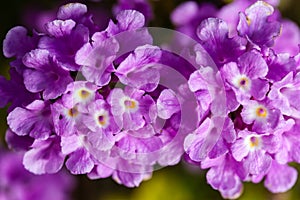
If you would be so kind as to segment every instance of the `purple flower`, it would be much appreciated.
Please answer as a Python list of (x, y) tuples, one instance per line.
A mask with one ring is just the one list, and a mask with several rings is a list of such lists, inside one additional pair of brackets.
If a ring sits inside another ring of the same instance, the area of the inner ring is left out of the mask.
[(144, 91), (149, 92), (153, 91), (157, 86), (159, 82), (159, 75), (158, 62), (161, 57), (161, 50), (157, 47), (148, 45), (144, 45), (135, 49), (134, 53), (129, 55), (123, 62), (121, 62), (116, 71), (116, 75), (117, 75), (121, 83)]
[(163, 144), (159, 151), (159, 155), (157, 161), (157, 163), (161, 166), (169, 166), (177, 164), (181, 161), (181, 158), (184, 153), (184, 149), (183, 145), (185, 137), (187, 134), (181, 132), (177, 129), (175, 129), (171, 126), (168, 127), (163, 129), (162, 130), (159, 136), (163, 143)]
[(295, 59), (288, 54), (286, 53), (279, 54), (275, 54), (271, 49), (267, 54), (268, 54), (266, 60), (267, 63), (269, 67), (269, 69), (268, 73), (266, 77), (267, 78), (271, 81), (269, 82), (276, 82), (282, 80), (287, 74), (291, 72), (291, 71), (296, 72), (296, 69), (297, 65)]
[(289, 20), (285, 19), (283, 20), (281, 20), (282, 26), (281, 32), (279, 36), (276, 38), (274, 46), (272, 48), (277, 54), (280, 53), (287, 53), (292, 56), (294, 56), (298, 54), (299, 53), (299, 49), (298, 45), (300, 42), (300, 30), (298, 26), (293, 22)]
[(146, 165), (153, 165), (157, 159), (159, 154), (158, 153), (161, 148), (163, 144), (161, 138), (156, 135), (154, 128), (150, 125), (141, 128), (137, 130), (132, 131), (130, 130), (126, 130), (119, 133), (116, 137), (116, 144), (115, 146), (120, 157), (134, 163)]
[(300, 148), (299, 129), (299, 121), (294, 122), (296, 121), (290, 119), (286, 121), (283, 120), (275, 132), (275, 134), (277, 134), (280, 139), (280, 147), (278, 151), (275, 155), (275, 160), (280, 164), (286, 164), (289, 162), (295, 162), (300, 163), (300, 156), (299, 152)]
[(65, 156), (62, 154), (61, 150), (60, 141), (60, 137), (55, 136), (51, 136), (46, 140), (35, 140), (31, 147), (31, 149), (24, 154), (23, 163), (25, 168), (29, 171), (35, 174), (42, 174), (51, 173), (49, 174), (57, 173), (62, 167), (64, 163)]
[(199, 119), (202, 119), (206, 114), (210, 108), (211, 102), (212, 104), (213, 98), (211, 92), (211, 88), (212, 86), (208, 80), (212, 75), (212, 69), (207, 67), (196, 71), (190, 75), (188, 82), (189, 89), (193, 92), (194, 92), (198, 102), (198, 108), (197, 110), (199, 114)]
[(252, 130), (257, 132), (260, 133), (266, 133), (271, 130), (275, 128), (278, 125), (281, 114), (279, 110), (268, 105), (264, 102), (258, 102), (253, 100), (249, 100), (243, 104), (243, 109), (241, 113), (242, 118), (245, 123), (248, 124), (253, 124), (252, 129)]
[(176, 95), (173, 90), (169, 89), (164, 89), (160, 94), (157, 100), (157, 107), (158, 117), (162, 118), (163, 119), (167, 119), (171, 118), (172, 115), (180, 111), (180, 105), (179, 101), (176, 96)]
[(13, 27), (15, 28), (10, 29), (6, 36), (5, 40), (3, 42), (3, 53), (7, 58), (14, 57), (20, 58), (22, 57), (28, 52), (35, 48), (36, 48), (37, 43), (37, 38), (29, 36), (27, 31), (25, 27), (19, 26)]
[(266, 177), (264, 184), (267, 189), (273, 193), (280, 193), (285, 192), (289, 190), (295, 185), (297, 178), (298, 174), (297, 170), (292, 167), (291, 167), (286, 164), (282, 165), (273, 160), (272, 163), (271, 167)]
[(269, 19), (272, 15), (274, 11), (273, 7), (265, 2), (261, 1), (258, 1), (252, 5), (245, 10), (245, 13), (240, 13), (240, 19), (237, 28), (240, 36), (247, 38), (250, 42), (259, 46), (272, 46), (274, 43), (274, 38), (279, 35), (281, 26), (279, 22), (273, 20), (273, 21)]
[(8, 128), (6, 131), (5, 136), (5, 140), (7, 144), (9, 149), (13, 149), (17, 151), (26, 151), (30, 149), (30, 146), (33, 144), (34, 140), (35, 139), (27, 135), (23, 136), (20, 136), (16, 134), (10, 129)]
[[(119, 159), (116, 169), (112, 175), (112, 177), (117, 183), (125, 185), (127, 187), (138, 187), (142, 181), (151, 178), (152, 171), (153, 171), (152, 167), (145, 165), (136, 164), (126, 161), (128, 160)], [(129, 169), (130, 171), (127, 170)]]
[(23, 63), (29, 68), (24, 70), (24, 82), (25, 86), (29, 91), (34, 93), (39, 92), (43, 92), (43, 98), (47, 100), (48, 99), (54, 99), (61, 95), (65, 90), (67, 85), (72, 82), (72, 78), (70, 77), (69, 72), (61, 68), (61, 65), (57, 62), (56, 58), (52, 56), (48, 50), (37, 49), (30, 52), (26, 54), (23, 58)]
[[(217, 11), (216, 7), (212, 4), (208, 3), (203, 3), (198, 5), (196, 2), (192, 1), (186, 1), (188, 2), (184, 2), (175, 8), (171, 14), (171, 19), (172, 23), (176, 26), (176, 30), (177, 30), (191, 37), (196, 40), (198, 40), (198, 38), (196, 32), (198, 26), (201, 21), (209, 17), (215, 17)], [(183, 43), (185, 41), (180, 41), (177, 42)]]
[(114, 171), (114, 169), (110, 168), (111, 167), (105, 165), (105, 164), (100, 163), (96, 163), (98, 164), (94, 166), (93, 170), (89, 173), (87, 174), (88, 178), (92, 179), (93, 180), (101, 178), (106, 178), (112, 175)]
[(130, 160), (124, 159), (121, 157), (116, 157), (112, 154), (111, 157), (105, 158), (103, 161), (101, 158), (100, 162), (96, 165), (91, 173), (88, 174), (89, 178), (93, 179), (102, 178), (110, 176), (114, 179), (117, 183), (125, 185), (127, 187), (138, 187), (143, 180), (146, 180), (150, 178), (153, 170), (152, 166), (147, 165), (146, 163), (140, 164), (135, 163)]
[(238, 102), (244, 104), (245, 100), (249, 100), (252, 97), (257, 100), (261, 100), (265, 98), (265, 96), (269, 89), (268, 81), (264, 79), (268, 72), (268, 67), (266, 63), (260, 54), (253, 52), (247, 52), (238, 58), (238, 63), (232, 62), (224, 65), (222, 69), (222, 75), (225, 79), (229, 86), (235, 93)]
[(135, 89), (128, 87), (126, 87), (124, 91), (120, 88), (116, 88), (112, 90), (108, 98), (108, 103), (110, 104), (112, 113), (118, 126), (126, 130), (136, 130), (143, 127), (147, 123), (153, 122), (157, 115), (155, 102), (153, 100), (150, 95), (144, 95), (145, 92), (141, 90)]
[(111, 19), (106, 30), (104, 31), (106, 32), (108, 37), (111, 37), (125, 31), (134, 30), (138, 29), (143, 27), (145, 23), (145, 18), (142, 13), (139, 12), (134, 10), (124, 10), (117, 14), (116, 17), (117, 23), (115, 24)]
[(220, 124), (223, 120), (219, 118), (206, 118), (198, 128), (194, 132), (190, 134), (185, 138), (184, 145), (185, 152), (187, 153), (192, 160), (197, 162), (202, 161), (207, 158), (214, 158), (222, 156), (228, 152), (228, 148), (227, 144), (234, 142), (236, 138), (235, 133), (232, 122), (230, 120), (226, 120), (224, 124)]
[(227, 24), (223, 20), (215, 18), (209, 18), (202, 21), (198, 28), (197, 32), (197, 36), (199, 37), (201, 43), (205, 49), (214, 60), (218, 66), (231, 61), (235, 61), (236, 57), (242, 54), (245, 49), (245, 43), (242, 39), (237, 36), (233, 37), (234, 38), (229, 38), (228, 33), (229, 35), (229, 30)]
[(124, 58), (129, 52), (133, 51), (140, 46), (147, 44), (152, 44), (153, 40), (152, 37), (148, 31), (148, 29), (144, 27), (145, 23), (145, 18), (143, 14), (135, 10), (123, 10), (116, 15), (116, 19), (117, 23), (112, 20), (109, 21), (107, 28), (100, 33), (107, 38), (111, 38), (116, 40), (119, 44), (118, 55), (119, 59), (115, 61), (117, 64), (124, 59)]
[(242, 194), (243, 188), (241, 180), (245, 179), (246, 173), (241, 163), (234, 160), (230, 154), (226, 154), (216, 159), (207, 159), (202, 162), (201, 167), (205, 169), (210, 168), (206, 175), (207, 181), (214, 189), (219, 190), (223, 198), (234, 199), (238, 198)]
[(75, 63), (75, 54), (83, 45), (89, 41), (89, 30), (81, 24), (77, 25), (73, 20), (67, 19), (69, 20), (55, 20), (46, 24), (46, 30), (48, 35), (41, 37), (38, 46), (40, 49), (44, 49), (48, 50), (50, 54), (55, 56), (57, 60), (61, 65), (64, 69), (74, 71), (78, 70), (81, 67)]
[(118, 2), (113, 8), (113, 10), (114, 14), (118, 14), (120, 11), (125, 10), (136, 10), (140, 12), (145, 16), (146, 20), (146, 21), (150, 21), (153, 17), (152, 9), (150, 4), (149, 4), (148, 0), (118, 0)]
[(237, 34), (237, 30), (236, 30), (239, 20), (239, 12), (244, 12), (247, 7), (251, 5), (251, 0), (234, 0), (234, 1), (220, 8), (220, 9), (217, 13), (217, 17), (223, 20), (228, 24), (229, 30), (229, 35), (231, 35), (232, 36)]
[(78, 110), (77, 106), (71, 107), (73, 108), (68, 108), (63, 105), (61, 101), (58, 101), (51, 105), (51, 109), (53, 120), (54, 128), (57, 135), (61, 136), (72, 135), (76, 133), (77, 129), (76, 125), (81, 119), (81, 115), (82, 115)]
[(85, 81), (76, 81), (71, 83), (67, 86), (67, 87), (62, 97), (62, 103), (66, 108), (73, 109), (76, 105), (82, 112), (82, 109), (85, 110), (86, 105), (93, 101), (97, 98), (99, 98), (96, 92), (96, 91), (100, 88), (92, 83)]
[(25, 28), (21, 26), (17, 26), (9, 30), (3, 42), (3, 55), (9, 58), (12, 57), (16, 57), (16, 60), (12, 61), (11, 65), (15, 67), (18, 73), (22, 73), (25, 67), (22, 63), (22, 57), (28, 52), (36, 48), (40, 37), (35, 33), (34, 33), (32, 37), (29, 36), (27, 31), (26, 28)]
[(294, 78), (293, 76), (293, 72), (291, 72), (287, 75), (281, 80), (273, 84), (269, 93), (268, 96), (269, 99), (272, 100), (272, 105), (280, 110), (283, 115), (286, 115), (291, 117), (300, 118), (300, 105), (299, 101), (300, 89), (300, 73), (296, 74)]
[(111, 113), (109, 105), (103, 100), (102, 99), (98, 99), (88, 105), (88, 114), (84, 116), (83, 123), (87, 126), (90, 131), (95, 132), (104, 132), (110, 135), (113, 135), (119, 132), (120, 129), (115, 122)]
[(9, 111), (10, 111), (17, 107), (22, 107), (26, 106), (33, 101), (39, 98), (39, 96), (40, 95), (29, 92), (25, 87), (23, 81), (23, 77), (14, 68), (10, 68), (10, 80), (6, 80), (4, 77), (0, 76), (0, 96), (2, 97), (0, 100), (0, 107), (2, 107), (6, 106), (8, 102), (12, 102), (8, 110)]
[(82, 121), (83, 125), (87, 127), (86, 134), (86, 139), (89, 144), (93, 149), (92, 151), (97, 153), (97, 151), (107, 151), (111, 149), (115, 143), (114, 135), (119, 134), (120, 128), (116, 123), (110, 109), (109, 105), (102, 99), (98, 99), (88, 105), (88, 114), (85, 115)]
[(77, 51), (75, 58), (76, 63), (82, 66), (80, 70), (88, 82), (94, 83), (99, 86), (103, 86), (108, 84), (111, 78), (111, 72), (114, 72), (113, 62), (116, 56), (116, 54), (119, 49), (119, 45), (117, 41), (113, 38), (106, 38), (103, 33), (96, 32), (91, 38), (93, 42), (85, 44), (82, 48)]
[(225, 95), (224, 87), (221, 76), (220, 77), (220, 72), (209, 66), (205, 67), (202, 67), (191, 75), (188, 82), (189, 89), (193, 92), (198, 102), (198, 106), (197, 113), (198, 111), (199, 120), (202, 121), (208, 116), (211, 111), (211, 116), (225, 116), (227, 113), (226, 99), (222, 98), (217, 98), (221, 95)]
[(238, 161), (243, 163), (243, 165), (248, 172), (253, 175), (258, 175), (267, 173), (271, 165), (272, 159), (271, 154), (276, 152), (279, 147), (279, 138), (274, 135), (258, 135), (257, 133), (251, 132), (247, 130), (243, 130), (238, 133), (238, 137), (237, 141), (233, 144), (231, 148), (234, 159)]
[(23, 153), (17, 153), (7, 152), (1, 149), (0, 158), (0, 174), (1, 178), (0, 183), (0, 198), (4, 200), (7, 199), (39, 200), (49, 200), (53, 198), (60, 200), (65, 200), (70, 199), (70, 193), (74, 186), (74, 181), (73, 177), (69, 176), (65, 171), (63, 171), (54, 175), (41, 175), (37, 176), (32, 174), (26, 170), (22, 164)]
[(25, 108), (17, 107), (8, 115), (7, 120), (9, 126), (11, 130), (17, 134), (17, 135), (22, 136), (28, 135), (36, 139), (47, 139), (53, 131), (53, 122), (51, 116), (51, 112), (49, 102), (45, 102), (40, 100), (36, 100), (30, 104)]
[(62, 136), (61, 139), (61, 148), (62, 154), (67, 156), (68, 154), (68, 158), (66, 162), (66, 166), (72, 174), (85, 174), (90, 172), (94, 167), (94, 161), (91, 155), (87, 149), (88, 142), (87, 144), (86, 140), (86, 136), (81, 134), (74, 134), (70, 136)]
[(91, 13), (88, 12), (87, 7), (86, 5), (79, 3), (69, 3), (60, 7), (57, 13), (57, 18), (60, 20), (72, 20), (76, 22), (76, 24), (80, 24), (85, 26), (85, 27), (89, 28), (90, 33), (93, 33), (97, 31), (99, 29), (98, 28), (93, 21)]

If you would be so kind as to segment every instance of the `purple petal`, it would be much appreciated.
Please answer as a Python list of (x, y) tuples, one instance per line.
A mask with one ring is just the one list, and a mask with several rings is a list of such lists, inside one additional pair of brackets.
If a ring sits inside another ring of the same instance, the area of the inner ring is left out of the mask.
[(145, 17), (147, 21), (148, 21), (153, 18), (152, 8), (151, 7), (150, 3), (146, 0), (118, 0), (118, 4), (113, 7), (113, 12), (116, 14), (122, 11), (123, 10), (136, 10), (142, 13)]
[(271, 51), (269, 57), (268, 55), (267, 62), (269, 67), (269, 71), (266, 77), (267, 78), (272, 80), (270, 81), (279, 81), (283, 79), (287, 74), (291, 72), (295, 72), (296, 70), (297, 65), (294, 58), (289, 55), (290, 54), (284, 53), (280, 54), (276, 54)]
[(53, 128), (53, 126), (50, 114), (51, 114), (50, 109), (48, 104), (40, 100), (37, 100), (27, 106), (26, 109), (18, 107), (16, 108), (10, 113), (9, 114), (7, 118), (8, 124), (12, 131), (16, 133), (17, 135), (22, 136), (28, 135), (34, 138), (39, 139), (47, 139), (52, 132)]
[(83, 46), (76, 54), (75, 59), (76, 64), (83, 66), (81, 69), (83, 75), (87, 80), (87, 81), (95, 83), (100, 86), (105, 85), (110, 81), (110, 75), (113, 70), (112, 63), (114, 61), (116, 54), (119, 49), (119, 45), (117, 41), (113, 38), (106, 38), (99, 33), (95, 33), (92, 38), (93, 42), (92, 44), (88, 43)]
[(200, 39), (201, 43), (208, 52), (212, 57), (217, 64), (221, 65), (227, 62), (233, 61), (236, 57), (242, 53), (244, 48), (244, 41), (237, 37), (233, 38), (228, 38), (228, 27), (225, 21), (215, 18), (209, 18), (202, 21), (197, 31), (197, 35)]
[(238, 161), (242, 161), (242, 159), (246, 157), (249, 153), (249, 148), (248, 148), (244, 138), (239, 138), (241, 139), (237, 139), (235, 143), (233, 144), (231, 148), (232, 152), (232, 156)]
[(188, 1), (181, 4), (173, 11), (171, 15), (171, 19), (174, 24), (178, 26), (180, 25), (184, 25), (188, 23), (194, 18), (197, 16), (198, 12), (198, 5), (197, 3), (192, 1)]
[(3, 52), (4, 56), (9, 57), (7, 58), (16, 56), (17, 57), (21, 57), (27, 52), (28, 52), (36, 47), (37, 40), (34, 37), (32, 38), (27, 35), (27, 29), (21, 26), (17, 26), (9, 30), (3, 42)]
[(125, 160), (120, 160), (119, 163), (118, 168), (113, 174), (113, 179), (120, 184), (122, 184), (128, 187), (135, 187), (139, 186), (141, 182), (147, 178), (151, 177), (152, 167), (150, 167), (146, 165), (137, 165), (129, 162)]
[[(59, 23), (56, 23), (57, 21), (52, 22), (49, 26), (49, 30), (47, 31), (52, 31), (51, 36), (44, 36), (40, 39), (38, 47), (42, 49), (47, 49), (58, 61), (62, 63), (62, 67), (67, 70), (78, 71), (80, 66), (75, 63), (75, 57), (76, 53), (84, 44), (88, 43), (89, 39), (89, 29), (84, 26), (80, 24), (75, 27), (75, 22), (70, 20), (71, 21), (59, 21), (58, 19)], [(68, 26), (66, 27), (60, 27), (62, 26)]]
[(60, 19), (64, 20), (69, 19), (76, 19), (80, 17), (86, 13), (87, 13), (87, 6), (83, 4), (79, 3), (70, 3), (60, 7), (58, 12), (57, 14), (57, 18)]
[(279, 164), (275, 161), (273, 161), (269, 172), (266, 177), (264, 184), (267, 189), (273, 193), (280, 193), (285, 192), (289, 190), (295, 185), (297, 178), (298, 174), (296, 169), (287, 165), (283, 165)]
[(161, 51), (158, 47), (149, 45), (145, 45), (135, 49), (134, 53), (129, 55), (119, 66), (116, 71), (116, 74), (120, 80), (123, 84), (150, 92), (154, 90), (157, 86), (159, 82), (159, 73), (156, 66), (161, 57)]
[(269, 82), (267, 80), (259, 79), (255, 79), (257, 80), (253, 80), (252, 83), (251, 87), (251, 91), (250, 91), (253, 97), (257, 100), (261, 100), (265, 98), (267, 93), (269, 90)]
[(271, 166), (272, 160), (271, 156), (267, 154), (260, 150), (256, 150), (254, 151), (249, 153), (247, 157), (244, 161), (244, 166), (249, 169), (249, 173), (252, 174), (256, 175), (261, 174), (266, 174), (269, 170)]
[(46, 99), (53, 99), (57, 97), (62, 94), (65, 90), (67, 85), (72, 81), (73, 81), (68, 71), (66, 71), (60, 67), (58, 62), (56, 61), (54, 57), (51, 57), (49, 51), (46, 50), (36, 49), (27, 54), (23, 57), (23, 61), (26, 66), (32, 68), (24, 71), (24, 83), (27, 89), (32, 92), (39, 92), (44, 91), (42, 96)]
[(19, 151), (22, 150), (29, 150), (30, 147), (34, 141), (34, 139), (28, 136), (19, 136), (13, 132), (9, 129), (7, 129), (5, 136), (5, 140), (9, 148), (12, 149)]
[(99, 151), (105, 151), (109, 150), (114, 146), (115, 142), (115, 138), (113, 138), (111, 134), (107, 133), (104, 131), (99, 130), (95, 132), (92, 132), (88, 133), (87, 138), (88, 143), (92, 146), (92, 148), (96, 149)]
[(236, 130), (234, 129), (234, 125), (231, 119), (226, 118), (224, 124), (222, 132), (222, 136), (226, 142), (231, 143), (235, 142), (236, 138)]
[(67, 135), (75, 134), (77, 130), (76, 125), (76, 124), (80, 117), (80, 115), (79, 111), (75, 108), (69, 109), (65, 107), (60, 103), (62, 102), (55, 102), (55, 103), (51, 105), (51, 107), (52, 117), (56, 134), (61, 136), (64, 135), (66, 136)]
[(116, 17), (116, 19), (118, 22), (119, 23), (115, 24), (111, 21), (110, 21), (107, 29), (106, 30), (110, 36), (112, 36), (124, 31), (132, 30), (137, 29), (143, 27), (145, 23), (145, 19), (142, 13), (139, 12), (134, 10), (124, 10), (126, 11), (121, 11)]
[(241, 74), (240, 69), (238, 67), (237, 63), (233, 62), (229, 62), (231, 63), (226, 63), (223, 67), (221, 71), (222, 76), (230, 83), (233, 84), (236, 77)]
[(75, 27), (76, 23), (72, 20), (64, 20), (66, 21), (60, 20), (53, 20), (55, 21), (48, 22), (45, 26), (46, 30), (48, 33), (50, 35), (57, 38), (62, 37), (66, 35), (70, 35), (71, 32), (74, 27)]
[(280, 137), (279, 137), (275, 135), (264, 135), (266, 136), (262, 136), (262, 144), (264, 149), (268, 152), (272, 154), (277, 152), (280, 146)]
[(235, 166), (230, 166), (230, 160), (226, 160), (228, 159), (226, 158), (222, 161), (216, 166), (212, 167), (207, 173), (206, 178), (207, 178), (207, 182), (215, 189), (219, 190), (220, 191), (223, 198), (234, 199), (238, 198), (241, 194), (243, 189), (243, 186), (239, 177), (236, 172), (238, 171), (233, 167)]
[(64, 155), (68, 155), (75, 151), (81, 147), (82, 147), (81, 141), (79, 136), (75, 134), (68, 136), (62, 136), (61, 139), (61, 150)]
[(180, 111), (180, 105), (175, 93), (170, 89), (166, 89), (164, 90), (163, 90), (157, 100), (157, 102), (158, 116), (163, 119), (168, 119), (175, 113), (179, 111)]
[(117, 148), (118, 146), (118, 151), (121, 157), (125, 159), (131, 159), (135, 160), (139, 163), (143, 163), (152, 164), (155, 159), (156, 161), (157, 157), (157, 156), (156, 152), (160, 150), (162, 146), (162, 142), (159, 138), (154, 136), (149, 138), (137, 137), (132, 136), (130, 132), (127, 132), (127, 135), (119, 140), (116, 144)]
[(262, 1), (258, 1), (245, 10), (245, 14), (240, 12), (240, 19), (237, 28), (238, 31), (241, 36), (246, 36), (252, 42), (260, 46), (265, 45), (272, 46), (274, 42), (274, 38), (278, 36), (280, 32), (280, 23), (276, 21), (272, 21), (267, 18), (272, 15), (274, 10), (272, 6)]
[(32, 148), (32, 149), (25, 153), (23, 160), (23, 163), (26, 169), (35, 174), (55, 173), (59, 171), (63, 165), (64, 160), (64, 156), (61, 152), (60, 144), (60, 140), (59, 137), (52, 137), (47, 140), (41, 141), (43, 140), (37, 140), (33, 143)]
[(238, 58), (238, 63), (241, 67), (241, 73), (246, 75), (250, 78), (252, 79), (256, 79), (261, 77), (265, 77), (267, 75), (268, 71), (268, 66), (265, 61), (260, 54), (252, 52), (247, 52)]
[(83, 148), (80, 148), (76, 150), (76, 151), (69, 155), (69, 157), (67, 161), (66, 162), (66, 166), (70, 171), (73, 174), (84, 174), (88, 173), (93, 169), (94, 165), (94, 163), (89, 153)]
[(94, 166), (93, 170), (88, 174), (87, 173), (88, 178), (93, 179), (91, 180), (102, 178), (106, 178), (110, 176), (111, 176), (114, 171), (115, 170), (101, 163), (98, 163), (98, 164)]
[(210, 133), (212, 126), (212, 122), (208, 117), (197, 129), (194, 133), (187, 135), (184, 142), (184, 148), (186, 152), (192, 160), (196, 161), (200, 161), (206, 158), (211, 149), (213, 148), (214, 144), (210, 143), (210, 138), (205, 137)]
[[(282, 25), (281, 33), (278, 38), (276, 38), (274, 46), (272, 47), (276, 53), (287, 53), (293, 56), (297, 55), (299, 53), (299, 49), (298, 45), (300, 42), (300, 31), (298, 25), (294, 22), (290, 20), (286, 19), (282, 19), (281, 21)], [(285, 44), (289, 44), (290, 45), (285, 45)]]

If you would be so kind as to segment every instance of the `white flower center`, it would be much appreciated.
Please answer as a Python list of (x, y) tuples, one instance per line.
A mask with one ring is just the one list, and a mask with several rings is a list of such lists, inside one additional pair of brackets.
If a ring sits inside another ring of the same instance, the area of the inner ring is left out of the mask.
[(128, 112), (136, 112), (138, 110), (139, 106), (139, 102), (134, 99), (133, 99), (129, 97), (124, 97), (120, 99), (120, 103), (124, 110)]
[(253, 151), (261, 148), (262, 146), (262, 140), (260, 136), (255, 135), (252, 135), (248, 136), (245, 140), (246, 144), (250, 151)]
[(97, 125), (101, 128), (106, 128), (109, 124), (109, 114), (106, 110), (102, 109), (101, 110), (95, 113), (94, 115), (94, 119)]
[(251, 80), (245, 75), (240, 75), (236, 77), (233, 81), (233, 83), (235, 87), (241, 89), (239, 90), (245, 91), (245, 92), (250, 90), (251, 86)]

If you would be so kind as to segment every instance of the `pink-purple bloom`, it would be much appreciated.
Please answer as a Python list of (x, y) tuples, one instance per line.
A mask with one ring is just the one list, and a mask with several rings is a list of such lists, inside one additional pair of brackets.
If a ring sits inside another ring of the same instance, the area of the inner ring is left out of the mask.
[[(178, 35), (168, 39), (177, 43), (173, 45), (159, 44), (151, 34), (155, 29), (146, 28), (145, 23), (152, 19), (152, 11), (147, 1), (141, 0), (124, 1), (120, 0), (114, 8), (115, 17), (109, 21), (107, 27), (102, 30), (96, 26), (86, 6), (80, 3), (71, 3), (60, 7), (55, 19), (46, 23), (45, 32), (39, 33), (35, 32), (30, 36), (25, 28), (20, 26), (10, 29), (3, 43), (3, 52), (6, 57), (15, 59), (11, 62), (10, 81), (0, 76), (0, 106), (3, 107), (10, 103), (7, 120), (6, 142), (10, 148), (24, 152), (23, 163), (26, 169), (35, 174), (58, 173), (65, 166), (73, 174), (85, 174), (91, 179), (111, 177), (118, 183), (130, 187), (138, 187), (142, 181), (150, 178), (155, 168), (174, 165), (180, 162), (183, 154), (187, 160), (203, 169), (208, 169), (207, 182), (225, 198), (238, 198), (242, 193), (244, 181), (257, 183), (263, 180), (266, 188), (273, 193), (284, 192), (292, 188), (297, 179), (297, 171), (288, 164), (292, 162), (300, 163), (300, 104), (299, 99), (300, 93), (299, 50), (295, 48), (295, 44), (281, 44), (288, 32), (298, 31), (290, 41), (298, 42), (299, 30), (281, 19), (276, 9), (266, 2), (249, 0), (245, 1), (238, 0), (220, 10), (210, 4), (199, 5), (194, 2), (187, 2), (177, 7), (170, 18), (178, 30), (192, 37), (192, 47), (184, 46), (190, 42), (186, 38), (176, 42)], [(282, 21), (286, 28), (284, 36), (279, 36)], [(278, 1), (267, 1), (273, 5), (278, 5)], [(178, 51), (172, 52), (174, 46), (180, 47)], [(227, 12), (234, 8), (239, 9), (232, 13)]]

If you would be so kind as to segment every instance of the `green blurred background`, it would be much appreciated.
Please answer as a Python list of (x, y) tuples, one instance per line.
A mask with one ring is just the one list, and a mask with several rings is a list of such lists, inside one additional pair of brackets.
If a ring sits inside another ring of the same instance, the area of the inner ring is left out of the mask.
[[(85, 199), (86, 200), (189, 200), (204, 199), (215, 200), (222, 199), (218, 191), (214, 191), (206, 182), (205, 175), (205, 171), (201, 171), (200, 168), (183, 163), (176, 166), (164, 168), (153, 173), (152, 179), (143, 182), (139, 188), (129, 189), (114, 182), (110, 178), (92, 181), (82, 175), (76, 177), (77, 181), (77, 187), (73, 194), (72, 199), (77, 200)], [(89, 9), (106, 15), (111, 16), (111, 7), (117, 2), (113, 0), (104, 0), (96, 2), (86, 1), (69, 1), (47, 0), (9, 0), (1, 3), (0, 10), (0, 39), (2, 42), (8, 30), (17, 25), (22, 25), (29, 28), (36, 28), (34, 25), (34, 12), (38, 10), (46, 12), (51, 11), (57, 11), (58, 7), (68, 2), (83, 2), (87, 4)], [(238, 199), (245, 200), (296, 200), (300, 199), (300, 184), (299, 180), (292, 190), (282, 194), (271, 194), (260, 184), (244, 183), (244, 194)], [(170, 22), (169, 17), (172, 10), (183, 1), (181, 0), (152, 0), (150, 1), (154, 11), (155, 18), (151, 21), (150, 26), (173, 28)], [(294, 21), (299, 25), (300, 23), (300, 0), (282, 0), (279, 8), (282, 13), (283, 17), (288, 18)], [(7, 127), (6, 122), (6, 109), (0, 109), (0, 143), (5, 146), (4, 137), (5, 131)], [(8, 72), (10, 59), (4, 58), (1, 52), (0, 61), (1, 64), (0, 73), (8, 78)], [(214, 0), (210, 1), (219, 7), (228, 3), (228, 0)], [(99, 21), (104, 27), (107, 23), (108, 18), (104, 18)], [(300, 173), (300, 165), (295, 165), (298, 169)], [(33, 17), (31, 21), (30, 17)]]

